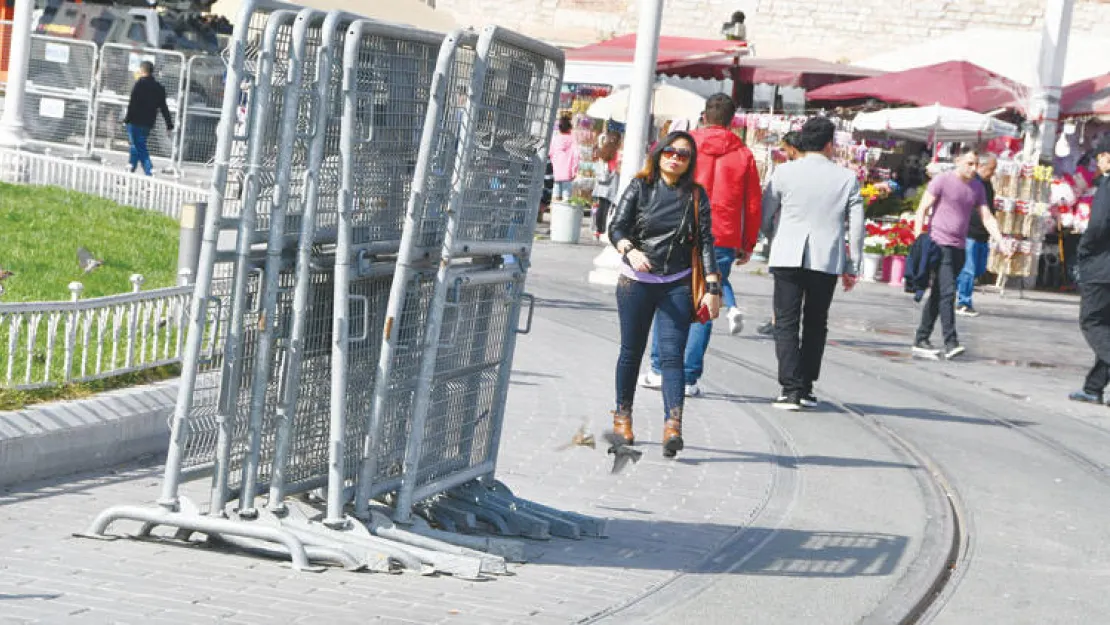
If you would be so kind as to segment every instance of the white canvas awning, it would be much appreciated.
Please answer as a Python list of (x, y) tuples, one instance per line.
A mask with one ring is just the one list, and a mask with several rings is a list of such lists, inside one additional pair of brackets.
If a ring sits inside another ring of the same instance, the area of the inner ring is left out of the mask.
[(1014, 125), (980, 113), (936, 105), (926, 107), (886, 109), (857, 115), (852, 124), (853, 130), (885, 133), (893, 137), (927, 143), (931, 141), (952, 142), (976, 142), (1001, 136), (1018, 136), (1018, 128)]
[[(434, 9), (419, 0), (296, 0), (294, 4), (323, 11), (340, 10), (378, 20), (411, 26), (422, 29), (437, 32), (449, 32), (460, 26), (451, 14)], [(242, 0), (217, 0), (211, 9), (213, 13), (224, 16), (231, 20), (235, 20)]]

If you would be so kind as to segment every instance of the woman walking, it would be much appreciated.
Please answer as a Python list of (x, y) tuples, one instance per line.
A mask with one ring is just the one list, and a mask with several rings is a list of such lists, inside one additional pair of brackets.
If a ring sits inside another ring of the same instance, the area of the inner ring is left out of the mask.
[(619, 161), (617, 157), (621, 140), (621, 135), (614, 131), (609, 131), (603, 137), (601, 146), (597, 150), (595, 155), (596, 165), (596, 180), (593, 192), (594, 205), (593, 224), (595, 239), (600, 239), (601, 235), (607, 231), (608, 216), (612, 205), (616, 203), (619, 189)]
[[(700, 271), (706, 282), (706, 292), (696, 306), (715, 319), (720, 307), (720, 285), (711, 226), (710, 202), (706, 190), (695, 183), (696, 149), (693, 137), (683, 131), (668, 134), (651, 152), (644, 168), (629, 184), (610, 223), (608, 236), (624, 260), (616, 292), (621, 334), (621, 344), (616, 373), (616, 409), (613, 413), (614, 434), (633, 444), (632, 409), (638, 373), (656, 313), (660, 349), (664, 414), (663, 456), (672, 458), (683, 448), (682, 425), (684, 402), (684, 355), (689, 328), (695, 316), (692, 288), (693, 269)], [(700, 260), (700, 267), (694, 267), (694, 253)]]

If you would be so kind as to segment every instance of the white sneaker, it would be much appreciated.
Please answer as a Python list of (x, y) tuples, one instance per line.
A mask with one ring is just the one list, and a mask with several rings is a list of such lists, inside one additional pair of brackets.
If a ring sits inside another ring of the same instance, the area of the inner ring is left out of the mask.
[(727, 318), (729, 326), (729, 330), (730, 334), (735, 335), (742, 332), (744, 319), (743, 314), (738, 307), (730, 307), (727, 313)]
[(660, 374), (657, 374), (649, 370), (642, 375), (640, 379), (640, 385), (645, 388), (658, 390), (661, 389), (662, 383), (662, 379)]
[(694, 383), (685, 386), (685, 397), (696, 397), (700, 396), (702, 392), (698, 384)]

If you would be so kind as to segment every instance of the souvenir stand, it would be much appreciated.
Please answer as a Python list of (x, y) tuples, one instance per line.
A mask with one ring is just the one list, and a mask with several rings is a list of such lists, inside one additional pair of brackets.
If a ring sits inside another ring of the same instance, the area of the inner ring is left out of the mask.
[[(1000, 244), (992, 241), (987, 270), (997, 275), (996, 286), (1003, 295), (1008, 278), (1021, 278), (1020, 287), (1024, 292), (1024, 279), (1037, 274), (1038, 260), (1042, 252), (1046, 234), (1049, 228), (1054, 227), (1055, 220), (1049, 203), (1053, 169), (1049, 166), (1036, 166), (1013, 161), (999, 162), (994, 179), (996, 218), (1006, 243)], [(1007, 255), (1004, 248), (1013, 249), (1013, 254)]]
[(598, 144), (598, 139), (606, 129), (604, 120), (595, 120), (586, 115), (587, 110), (596, 100), (611, 94), (612, 89), (609, 85), (564, 83), (560, 98), (560, 108), (559, 115), (570, 115), (574, 126), (572, 133), (579, 151), (579, 166), (577, 174), (572, 185), (571, 199), (579, 198), (576, 202), (588, 204), (591, 200), (595, 178), (594, 150)]

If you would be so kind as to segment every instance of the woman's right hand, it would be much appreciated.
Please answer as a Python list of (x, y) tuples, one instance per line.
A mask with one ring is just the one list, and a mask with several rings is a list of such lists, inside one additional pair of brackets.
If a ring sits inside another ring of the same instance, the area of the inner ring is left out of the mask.
[(651, 264), (646, 255), (641, 251), (637, 249), (630, 249), (625, 255), (632, 269), (638, 272), (645, 273), (650, 272), (651, 268)]

